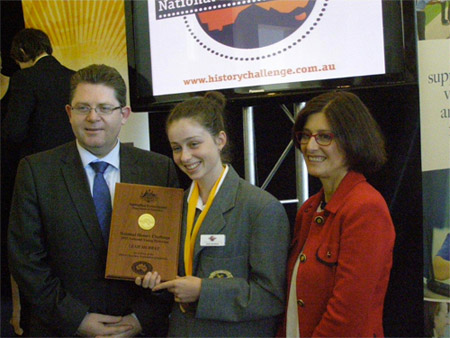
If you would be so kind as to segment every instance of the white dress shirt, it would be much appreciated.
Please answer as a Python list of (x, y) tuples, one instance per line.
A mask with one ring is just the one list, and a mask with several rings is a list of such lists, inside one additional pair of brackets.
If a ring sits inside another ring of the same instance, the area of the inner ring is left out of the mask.
[(117, 142), (116, 146), (105, 156), (100, 159), (96, 156), (81, 146), (77, 139), (76, 143), (81, 159), (84, 168), (88, 179), (91, 193), (92, 196), (93, 192), (93, 184), (95, 175), (95, 171), (90, 165), (91, 162), (95, 162), (100, 161), (107, 162), (109, 165), (104, 173), (104, 177), (106, 181), (110, 191), (111, 198), (111, 202), (113, 205), (115, 191), (115, 187), (116, 183), (120, 182), (120, 157), (119, 153), (120, 149), (120, 142)]

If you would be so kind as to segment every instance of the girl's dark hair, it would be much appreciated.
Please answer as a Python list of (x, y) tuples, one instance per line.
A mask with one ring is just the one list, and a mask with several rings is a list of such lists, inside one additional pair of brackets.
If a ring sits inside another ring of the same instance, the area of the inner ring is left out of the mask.
[(332, 132), (336, 135), (335, 139), (339, 147), (344, 151), (349, 169), (358, 172), (365, 174), (370, 174), (380, 169), (387, 160), (384, 138), (378, 125), (363, 102), (354, 93), (339, 91), (334, 91), (322, 94), (308, 101), (297, 117), (293, 129), (292, 139), (296, 147), (300, 149), (300, 145), (296, 142), (295, 133), (303, 130), (309, 116), (313, 114), (323, 112), (331, 126)]
[[(224, 112), (226, 104), (226, 98), (222, 93), (215, 91), (205, 92), (204, 97), (194, 97), (186, 100), (176, 105), (170, 113), (166, 122), (166, 133), (172, 123), (184, 118), (188, 119), (192, 119), (205, 128), (213, 137), (217, 137), (221, 131), (226, 132), (225, 127)], [(221, 156), (223, 162), (229, 162), (230, 160), (228, 141), (227, 145), (222, 149)]]
[(21, 62), (27, 62), (31, 60), (35, 60), (39, 56), (44, 53), (51, 55), (53, 51), (50, 40), (46, 33), (40, 30), (31, 28), (25, 28), (18, 32), (14, 37), (12, 42), (10, 54), (12, 58), (16, 61)]

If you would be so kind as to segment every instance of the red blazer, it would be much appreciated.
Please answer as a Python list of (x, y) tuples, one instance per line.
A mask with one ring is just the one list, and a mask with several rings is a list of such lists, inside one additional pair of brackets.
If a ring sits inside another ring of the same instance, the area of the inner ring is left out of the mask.
[[(290, 290), (291, 278), (295, 263), (300, 253), (304, 255), (299, 266), (296, 278), (299, 328), (301, 337), (321, 336), (344, 337), (354, 336), (363, 337), (380, 337), (384, 335), (382, 326), (383, 306), (392, 264), (392, 256), (395, 237), (394, 227), (387, 205), (381, 194), (368, 183), (363, 175), (355, 172), (349, 172), (343, 180), (322, 214), (324, 222), (317, 221), (317, 208), (323, 196), (323, 190), (306, 201), (298, 211), (288, 264), (288, 290)], [(285, 336), (286, 327), (286, 318), (278, 334)]]

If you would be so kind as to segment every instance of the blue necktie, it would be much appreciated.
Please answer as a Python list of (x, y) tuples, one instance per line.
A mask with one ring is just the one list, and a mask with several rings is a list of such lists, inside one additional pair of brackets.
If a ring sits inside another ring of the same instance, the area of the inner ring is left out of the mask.
[(111, 198), (109, 189), (104, 177), (103, 174), (108, 166), (108, 163), (99, 161), (100, 162), (91, 162), (90, 165), (95, 171), (95, 175), (93, 187), (93, 198), (99, 223), (100, 223), (101, 230), (106, 244), (108, 244), (111, 216), (112, 209), (111, 204)]

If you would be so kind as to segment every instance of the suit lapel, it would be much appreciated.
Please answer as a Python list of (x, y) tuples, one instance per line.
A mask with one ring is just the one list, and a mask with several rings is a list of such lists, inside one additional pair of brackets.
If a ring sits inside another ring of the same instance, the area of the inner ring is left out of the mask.
[(95, 247), (106, 252), (106, 246), (103, 239), (96, 215), (95, 209), (88, 182), (80, 157), (76, 148), (75, 142), (70, 144), (67, 152), (61, 159), (61, 169), (63, 178), (75, 208), (77, 211), (85, 231)]
[(120, 179), (122, 183), (143, 184), (140, 180), (141, 174), (141, 168), (138, 164), (138, 159), (132, 152), (132, 148), (126, 146), (122, 144), (120, 146), (120, 169), (121, 175)]
[[(102, 236), (96, 215), (95, 208), (90, 190), (89, 185), (75, 142), (69, 145), (66, 153), (61, 157), (61, 171), (70, 196), (80, 218), (82, 225), (93, 244), (101, 252), (106, 252), (106, 246)], [(121, 181), (128, 183), (139, 183), (140, 172), (140, 168), (137, 164), (138, 160), (132, 153), (128, 147), (121, 145), (120, 150)]]
[(196, 271), (198, 261), (198, 257), (204, 247), (200, 246), (201, 234), (220, 234), (226, 225), (224, 214), (235, 206), (239, 177), (232, 167), (229, 165), (229, 170), (222, 185), (219, 190), (209, 211), (204, 220), (197, 237), (194, 252), (194, 262), (193, 271)]

